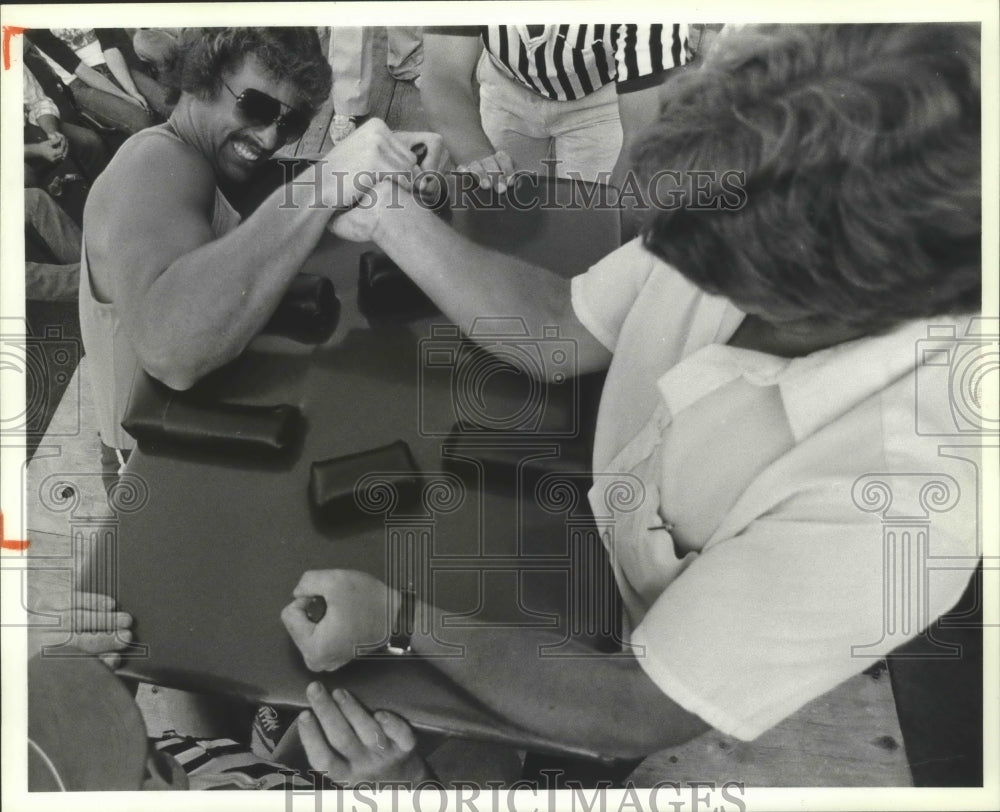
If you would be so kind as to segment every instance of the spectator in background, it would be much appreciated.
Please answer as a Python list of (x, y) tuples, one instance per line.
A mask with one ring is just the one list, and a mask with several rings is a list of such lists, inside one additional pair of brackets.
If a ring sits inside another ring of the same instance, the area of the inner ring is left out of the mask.
[(130, 135), (152, 124), (157, 117), (169, 114), (170, 106), (167, 102), (167, 89), (141, 71), (132, 71), (125, 59), (126, 52), (132, 55), (131, 43), (122, 31), (114, 29), (31, 29), (24, 35), (38, 48), (61, 81), (69, 88), (82, 112), (90, 116), (98, 123)]
[(183, 28), (140, 28), (135, 31), (132, 40), (133, 50), (139, 60), (146, 65), (151, 75), (158, 80), (167, 73), (170, 64), (177, 50)]
[(45, 177), (67, 157), (72, 158), (89, 181), (93, 181), (108, 162), (108, 157), (102, 141), (98, 135), (89, 129), (66, 122), (62, 122), (59, 109), (55, 102), (45, 94), (34, 75), (26, 66), (23, 71), (23, 81), (25, 186), (39, 186)]
[[(332, 98), (334, 113), (329, 132), (334, 145), (351, 134), (370, 112), (370, 96), (373, 72), (373, 27), (336, 27), (329, 29), (328, 61), (333, 72)], [(421, 29), (410, 27), (387, 27), (387, 68), (393, 78), (400, 81), (415, 81), (420, 77), (423, 55)]]
[[(501, 192), (516, 168), (548, 174), (544, 159), (557, 159), (555, 174), (595, 181), (604, 173), (612, 173), (611, 181), (619, 186), (626, 167), (626, 156), (637, 132), (655, 119), (659, 108), (658, 88), (668, 70), (685, 64), (688, 60), (687, 25), (547, 25), (425, 28), (426, 65), (421, 85), (422, 100), (430, 122), (443, 135), (447, 148), (461, 169), (477, 174), (484, 189), (496, 182)], [(480, 83), (480, 102), (476, 108), (474, 76)]]

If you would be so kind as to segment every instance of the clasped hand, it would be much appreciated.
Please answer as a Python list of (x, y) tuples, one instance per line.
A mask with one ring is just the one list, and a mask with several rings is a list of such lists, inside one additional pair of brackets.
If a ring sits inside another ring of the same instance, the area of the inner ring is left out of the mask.
[[(399, 593), (372, 576), (353, 570), (312, 570), (304, 573), (293, 591), (293, 601), (284, 608), (280, 617), (302, 655), (307, 666), (312, 671), (326, 671), (338, 669), (354, 658), (361, 648), (375, 649), (387, 641), (391, 620), (399, 604)], [(327, 609), (319, 622), (313, 622), (306, 614), (307, 605), (314, 596), (323, 597)]]
[[(438, 194), (438, 175), (448, 159), (441, 135), (427, 132), (392, 132), (380, 119), (371, 119), (349, 137), (336, 145), (323, 159), (322, 196), (325, 205), (336, 208), (349, 208), (359, 203), (362, 197), (373, 194), (373, 190), (383, 181), (391, 180), (403, 188), (422, 194)], [(419, 165), (417, 156), (412, 148), (419, 144), (425, 145), (426, 153)]]

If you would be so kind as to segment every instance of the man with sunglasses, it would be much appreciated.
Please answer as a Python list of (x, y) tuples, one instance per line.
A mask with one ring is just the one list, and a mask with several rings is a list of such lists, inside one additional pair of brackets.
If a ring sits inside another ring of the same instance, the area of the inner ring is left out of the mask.
[(334, 212), (353, 206), (367, 179), (378, 173), (405, 173), (417, 169), (411, 146), (422, 142), (429, 148), (423, 167), (436, 169), (444, 151), (438, 135), (390, 132), (382, 121), (373, 120), (302, 174), (293, 188), (276, 190), (243, 221), (219, 188), (238, 189), (249, 182), (281, 146), (299, 139), (331, 89), (330, 69), (314, 28), (258, 29), (189, 29), (184, 32), (173, 67), (181, 98), (167, 123), (144, 130), (126, 142), (94, 186), (86, 207), (80, 297), (81, 326), (102, 444), (102, 466), (110, 482), (135, 443), (120, 425), (134, 376), (140, 368), (174, 389), (186, 389), (207, 373), (238, 356), (269, 319), (289, 283), (314, 248)]

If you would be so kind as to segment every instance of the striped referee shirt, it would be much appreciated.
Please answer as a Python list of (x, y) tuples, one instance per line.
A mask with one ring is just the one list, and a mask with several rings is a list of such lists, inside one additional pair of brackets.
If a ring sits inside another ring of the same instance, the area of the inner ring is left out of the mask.
[(687, 24), (659, 25), (601, 24), (583, 25), (448, 27), (425, 28), (425, 33), (482, 37), (488, 56), (498, 69), (528, 89), (551, 100), (565, 101), (579, 99), (615, 81), (619, 93), (626, 93), (659, 84), (665, 70), (685, 64), (690, 59)]

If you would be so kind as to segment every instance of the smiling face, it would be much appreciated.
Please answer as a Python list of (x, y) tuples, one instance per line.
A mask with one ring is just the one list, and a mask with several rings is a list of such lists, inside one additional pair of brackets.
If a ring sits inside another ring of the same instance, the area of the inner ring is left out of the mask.
[(262, 126), (251, 123), (238, 108), (236, 98), (245, 90), (253, 88), (287, 105), (281, 109), (286, 112), (289, 107), (302, 107), (302, 100), (298, 89), (291, 81), (276, 80), (262, 68), (256, 59), (250, 54), (238, 70), (228, 72), (221, 77), (225, 84), (214, 98), (200, 99), (194, 102), (192, 111), (197, 117), (199, 134), (203, 149), (219, 178), (242, 183), (249, 179), (254, 171), (283, 145), (274, 122)]

